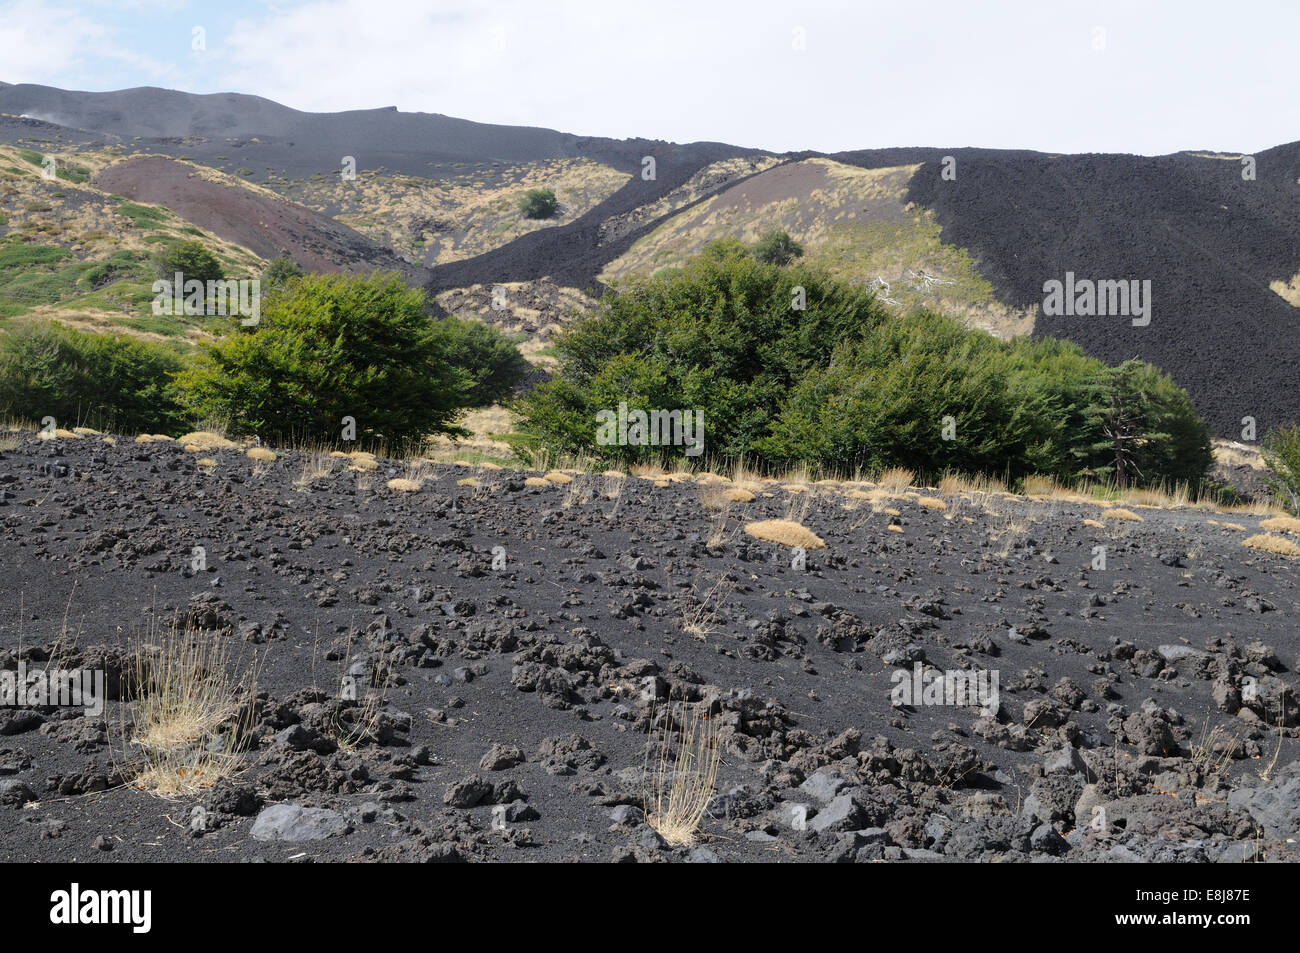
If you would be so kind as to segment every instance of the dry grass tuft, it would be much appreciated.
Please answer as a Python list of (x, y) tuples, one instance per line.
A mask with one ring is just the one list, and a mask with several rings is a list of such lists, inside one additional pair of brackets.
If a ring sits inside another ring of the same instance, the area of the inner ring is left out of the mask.
[(684, 598), (681, 623), (683, 631), (695, 638), (703, 640), (714, 631), (719, 619), (718, 612), (735, 590), (736, 584), (722, 574), (708, 591), (701, 594), (697, 584), (692, 584), (689, 594)]
[(647, 823), (672, 847), (688, 846), (696, 842), (700, 826), (714, 793), (721, 756), (721, 742), (717, 737), (706, 704), (690, 705), (684, 703), (662, 714), (659, 741), (647, 746), (646, 764), (643, 770), (643, 805)]
[(386, 486), (389, 489), (398, 492), (417, 492), (421, 490), (422, 484), (418, 481), (405, 478), (395, 478), (387, 481)]
[(1230, 522), (1224, 522), (1220, 524), (1221, 528), (1241, 532), (1246, 531), (1246, 527), (1241, 524)]
[(172, 625), (159, 645), (137, 644), (135, 654), (132, 745), (137, 748), (142, 762), (135, 774), (136, 787), (167, 797), (188, 795), (209, 787), (235, 771), (244, 729), (252, 715), (258, 670), (255, 662), (236, 677), (232, 672), (230, 653), (231, 640), (213, 632), (184, 630)]
[(529, 477), (524, 480), (525, 486), (538, 488), (549, 487), (553, 485), (546, 479), (539, 477)]
[(1084, 519), (1081, 524), (1087, 527), (1100, 529), (1105, 528), (1105, 524), (1100, 521), (1092, 519)]
[(246, 456), (253, 461), (262, 462), (274, 462), (277, 458), (275, 452), (263, 447), (255, 447), (249, 448), (246, 452)]
[(1300, 519), (1288, 516), (1278, 516), (1261, 521), (1259, 525), (1261, 529), (1272, 531), (1277, 531), (1295, 533), (1300, 533)]
[(330, 458), (349, 460), (349, 470), (374, 470), (378, 468), (378, 462), (374, 453), (367, 451), (359, 451), (345, 452), (336, 450), (329, 453)]
[(939, 511), (943, 511), (947, 509), (947, 504), (941, 499), (934, 497), (923, 497), (917, 498), (916, 503), (920, 506), (929, 509)]
[(1122, 508), (1110, 508), (1103, 511), (1100, 515), (1103, 520), (1107, 519), (1136, 522), (1143, 522), (1144, 520), (1138, 515), (1130, 510)]
[(294, 482), (294, 486), (301, 488), (309, 487), (314, 480), (328, 478), (333, 475), (335, 458), (333, 454), (318, 452), (307, 452), (303, 454), (301, 473)]
[(745, 533), (758, 539), (791, 547), (800, 546), (806, 549), (821, 549), (826, 547), (826, 543), (808, 528), (792, 520), (764, 520), (745, 524), (743, 528)]
[(215, 468), (217, 465), (217, 461), (212, 458), (199, 458), (196, 462), (197, 466), (205, 468)]
[(555, 469), (544, 474), (542, 478), (552, 484), (557, 485), (566, 485), (573, 482), (573, 475)]
[(904, 531), (901, 525), (895, 524), (891, 524), (887, 526), (887, 531), (898, 534), (903, 534)]
[(915, 476), (912, 470), (904, 468), (891, 468), (882, 472), (877, 483), (886, 490), (893, 493), (899, 493), (912, 486)]
[(466, 487), (477, 487), (481, 485), (477, 479), (471, 478), (466, 478), (457, 481), (457, 486)]
[(1285, 538), (1266, 534), (1257, 534), (1244, 539), (1241, 544), (1245, 547), (1291, 557), (1300, 556), (1300, 546)]
[(234, 442), (218, 434), (208, 431), (197, 431), (182, 435), (177, 441), (185, 445), (188, 450), (191, 446), (199, 451), (207, 451), (235, 449), (238, 445)]
[(1039, 475), (1029, 475), (1024, 478), (1023, 487), (1023, 494), (1031, 497), (1040, 496), (1050, 496), (1057, 492), (1060, 488), (1052, 477)]

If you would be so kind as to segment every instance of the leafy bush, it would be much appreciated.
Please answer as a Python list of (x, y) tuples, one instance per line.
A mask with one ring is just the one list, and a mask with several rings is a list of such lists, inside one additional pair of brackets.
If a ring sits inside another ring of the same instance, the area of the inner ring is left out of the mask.
[(1271, 483), (1274, 491), (1292, 513), (1300, 515), (1300, 425), (1291, 425), (1268, 432), (1261, 444), (1262, 455), (1265, 463), (1275, 476)]
[(1136, 361), (1110, 370), (1069, 342), (1023, 339), (1008, 343), (924, 310), (897, 319), (868, 293), (798, 263), (785, 268), (759, 262), (732, 238), (715, 242), (680, 272), (658, 279), (635, 279), (602, 298), (600, 309), (556, 336), (560, 373), (518, 401), (525, 440), (569, 451), (587, 452), (628, 462), (656, 457), (667, 451), (657, 446), (602, 446), (596, 441), (597, 413), (627, 403), (629, 411), (703, 410), (707, 451), (711, 456), (740, 457), (778, 467), (803, 464), (845, 471), (903, 466), (934, 474), (946, 469), (997, 474), (1011, 480), (1035, 472), (1063, 479), (1117, 477), (1108, 398), (1116, 393), (1125, 407), (1128, 482), (1197, 481), (1210, 461), (1208, 433), (1182, 390), (1158, 370)]
[(183, 403), (196, 417), (224, 419), (232, 431), (281, 441), (294, 438), (338, 440), (343, 416), (355, 417), (359, 434), (401, 445), (436, 432), (457, 433), (454, 419), (459, 409), (473, 404), (477, 387), (490, 387), (493, 375), (479, 366), (459, 367), (454, 361), (482, 355), (480, 340), (428, 316), (426, 294), (406, 286), (396, 273), (369, 275), (309, 275), (264, 301), (259, 326), (236, 329), (203, 349), (194, 364), (178, 377)]
[(180, 408), (169, 393), (172, 374), (180, 370), (183, 361), (171, 350), (135, 338), (79, 332), (50, 322), (23, 324), (0, 335), (0, 417), (37, 421), (49, 415), (63, 428), (86, 424), (128, 432), (159, 432), (175, 428), (182, 420)]
[(268, 293), (285, 288), (294, 280), (303, 276), (304, 272), (293, 260), (285, 255), (280, 255), (271, 261), (262, 276), (263, 292)]
[(224, 276), (221, 264), (200, 240), (184, 240), (171, 243), (157, 253), (153, 259), (155, 272), (160, 279), (172, 280), (177, 272), (182, 274), (185, 281), (196, 280), (205, 282), (223, 280)]
[(784, 231), (772, 231), (761, 236), (753, 247), (753, 255), (760, 262), (782, 266), (786, 265), (795, 259), (803, 256), (804, 251), (801, 245), (795, 241)]
[(558, 201), (552, 189), (531, 189), (520, 199), (519, 207), (522, 214), (528, 219), (548, 219), (554, 216), (558, 209)]
[(446, 361), (470, 374), (471, 384), (468, 400), (471, 406), (483, 406), (503, 400), (526, 375), (530, 367), (513, 342), (492, 327), (481, 322), (472, 320), (465, 321), (452, 317), (441, 321), (447, 344)]
[(1187, 394), (1159, 369), (1138, 360), (1129, 360), (1114, 368), (1103, 368), (1086, 383), (1085, 391), (1091, 399), (1085, 410), (1085, 425), (1080, 447), (1075, 451), (1085, 463), (1088, 474), (1114, 483), (1120, 487), (1160, 480), (1197, 483), (1214, 460), (1208, 430), (1195, 414)]

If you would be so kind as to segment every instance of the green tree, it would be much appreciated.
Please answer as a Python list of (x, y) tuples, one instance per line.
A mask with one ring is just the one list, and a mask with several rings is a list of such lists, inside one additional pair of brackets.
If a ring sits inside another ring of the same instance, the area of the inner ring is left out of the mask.
[(88, 425), (125, 432), (166, 432), (174, 429), (183, 419), (181, 408), (171, 394), (171, 377), (184, 366), (180, 356), (164, 347), (132, 337), (81, 332), (50, 322), (25, 323), (0, 335), (0, 416), (37, 422), (51, 416), (61, 428)]
[(1120, 488), (1163, 480), (1199, 484), (1213, 460), (1208, 428), (1196, 417), (1187, 394), (1159, 369), (1138, 360), (1129, 360), (1116, 367), (1100, 370), (1085, 387), (1090, 399), (1085, 409), (1085, 435), (1076, 452), (1085, 463), (1088, 474), (1111, 480)]
[(782, 266), (787, 265), (795, 259), (803, 256), (804, 248), (784, 231), (770, 231), (761, 236), (756, 243), (753, 250), (754, 257), (760, 262)]
[(504, 400), (528, 373), (531, 367), (514, 344), (495, 328), (477, 320), (463, 320), (450, 317), (442, 320), (442, 327), (446, 336), (446, 360), (454, 366), (465, 370), (472, 379), (468, 399), (471, 406), (483, 406)]
[(555, 376), (520, 399), (519, 450), (542, 446), (629, 461), (661, 456), (666, 449), (658, 446), (601, 446), (596, 440), (599, 411), (700, 410), (705, 415), (706, 454), (782, 466), (800, 463), (846, 471), (903, 465), (934, 474), (946, 469), (992, 473), (1012, 480), (1036, 472), (1068, 480), (1083, 475), (1106, 477), (1117, 467), (1116, 445), (1129, 482), (1199, 481), (1209, 459), (1208, 433), (1183, 390), (1159, 370), (1137, 361), (1112, 370), (1068, 342), (1024, 339), (1008, 343), (929, 311), (897, 318), (866, 290), (844, 284), (801, 262), (784, 267), (759, 262), (733, 239), (723, 239), (678, 271), (659, 278), (629, 280), (602, 297), (598, 311), (572, 324), (555, 338), (560, 364)]
[(471, 404), (475, 380), (469, 370), (455, 366), (449, 357), (454, 341), (446, 326), (428, 316), (425, 293), (407, 287), (395, 272), (368, 276), (321, 274), (306, 276), (264, 303), (259, 326), (237, 329), (205, 347), (192, 366), (177, 377), (183, 402), (195, 417), (224, 419), (233, 431), (280, 441), (296, 438), (337, 440), (343, 416), (354, 417), (359, 432), (398, 445), (414, 442), (433, 432), (462, 433), (453, 421), (459, 409)]
[(553, 190), (548, 189), (532, 189), (525, 193), (519, 202), (520, 211), (527, 219), (548, 219), (554, 216), (558, 210), (558, 201)]
[(269, 293), (286, 288), (293, 280), (303, 277), (304, 273), (302, 268), (286, 255), (282, 254), (273, 259), (268, 265), (261, 277), (264, 293)]
[(221, 264), (202, 242), (197, 240), (183, 240), (168, 244), (158, 251), (152, 260), (157, 277), (171, 281), (178, 272), (182, 274), (184, 281), (197, 280), (205, 282), (222, 280), (224, 276)]
[(1270, 431), (1261, 443), (1261, 452), (1266, 465), (1275, 476), (1270, 481), (1273, 490), (1291, 512), (1300, 516), (1300, 425), (1295, 424)]

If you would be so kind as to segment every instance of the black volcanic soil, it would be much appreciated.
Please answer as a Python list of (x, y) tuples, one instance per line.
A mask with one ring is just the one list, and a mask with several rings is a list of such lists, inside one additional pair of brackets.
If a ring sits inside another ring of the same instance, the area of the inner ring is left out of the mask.
[[(1258, 520), (1191, 510), (1138, 510), (1145, 522), (1087, 528), (1097, 506), (991, 498), (988, 507), (952, 498), (946, 514), (896, 499), (899, 516), (847, 508), (844, 489), (818, 487), (803, 521), (828, 542), (797, 571), (786, 548), (736, 535), (718, 550), (707, 547), (710, 519), (691, 484), (628, 480), (618, 501), (561, 487), (527, 488), (521, 473), (446, 467), (411, 495), (384, 488), (401, 467), (384, 461), (371, 478), (344, 471), (297, 489), (303, 462), (291, 452), (268, 464), (222, 450), (211, 473), (175, 444), (36, 439), (30, 432), (0, 457), (1, 668), (40, 663), (68, 620), (78, 664), (120, 668), (139, 633), (177, 613), (240, 657), (264, 652), (259, 714), (239, 775), (194, 798), (164, 800), (132, 786), (118, 728), (131, 707), (111, 701), (102, 721), (59, 709), (0, 709), (0, 836), (10, 860), (696, 860), (1296, 860), (1292, 838), (1300, 835), (1300, 779), (1294, 728), (1271, 729), (1272, 720), (1297, 723), (1297, 562), (1240, 547), (1244, 534), (1209, 522), (1233, 518), (1254, 533)], [(698, 848), (667, 850), (638, 818), (649, 707), (672, 697), (707, 702), (726, 758)], [(915, 665), (998, 671), (1002, 695), (996, 718), (964, 706), (890, 706), (891, 674)], [(343, 672), (391, 668), (375, 739), (338, 751), (328, 721), (354, 704), (335, 698)], [(287, 842), (254, 838), (254, 820), (275, 803), (322, 808), (330, 838)], [(698, 639), (681, 630), (684, 607), (726, 577), (713, 630)], [(793, 497), (774, 487), (774, 496), (736, 507), (730, 520), (784, 517)], [(1218, 725), (1236, 757), (1199, 748)], [(195, 805), (210, 811), (206, 834), (187, 829)], [(189, 571), (193, 546), (207, 549), (207, 572)], [(1096, 546), (1106, 546), (1106, 569), (1091, 569)], [(505, 547), (506, 568), (493, 571), (493, 547)], [(507, 805), (505, 830), (492, 828), (498, 805)], [(472, 472), (481, 487), (456, 485)]]
[[(940, 178), (941, 157), (932, 151), (912, 182), (908, 198), (934, 210), (943, 228), (943, 240), (970, 250), (1001, 300), (1016, 306), (1039, 306), (1034, 334), (1072, 339), (1109, 364), (1138, 356), (1165, 369), (1190, 393), (1197, 410), (1217, 435), (1239, 440), (1244, 416), (1254, 417), (1260, 433), (1300, 419), (1300, 394), (1293, 369), (1300, 363), (1300, 312), (1268, 288), (1271, 280), (1287, 281), (1300, 270), (1300, 235), (1294, 226), (1300, 214), (1300, 146), (1291, 143), (1256, 155), (1256, 179), (1243, 181), (1241, 161), (1182, 154), (1159, 157), (1116, 155), (1059, 156), (989, 150), (953, 150), (958, 175), (950, 182)], [(1151, 281), (1153, 305), (1150, 325), (1136, 328), (1126, 317), (1046, 317), (1042, 312), (1044, 281), (1063, 280), (1068, 270), (1079, 278)], [(868, 166), (878, 161), (867, 152), (836, 157)]]
[(270, 260), (283, 252), (309, 271), (367, 270), (381, 267), (413, 273), (413, 269), (388, 249), (353, 230), (296, 203), (257, 192), (200, 178), (189, 165), (163, 157), (128, 158), (107, 168), (95, 176), (92, 183), (99, 189), (135, 200), (165, 206), (187, 220), (231, 242), (237, 243)]

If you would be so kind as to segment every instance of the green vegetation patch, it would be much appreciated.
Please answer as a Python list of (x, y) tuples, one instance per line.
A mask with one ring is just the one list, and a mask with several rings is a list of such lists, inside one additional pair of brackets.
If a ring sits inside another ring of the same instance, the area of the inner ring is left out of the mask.
[(607, 428), (615, 412), (701, 412), (705, 418), (704, 451), (710, 458), (744, 459), (779, 469), (801, 466), (842, 474), (903, 466), (935, 476), (947, 471), (993, 474), (1013, 481), (1029, 474), (1051, 475), (1061, 480), (1115, 480), (1120, 486), (1165, 481), (1199, 484), (1212, 459), (1208, 430), (1194, 412), (1187, 394), (1159, 369), (1135, 360), (1110, 369), (1069, 342), (1023, 338), (1005, 342), (932, 311), (919, 309), (900, 317), (867, 289), (846, 284), (819, 267), (763, 265), (736, 239), (723, 239), (669, 278), (629, 280), (601, 299), (599, 310), (556, 334), (559, 373), (517, 401), (525, 441), (511, 441), (523, 456), (537, 448), (589, 454), (626, 463), (679, 455), (688, 440), (613, 439)]
[(168, 213), (161, 208), (129, 202), (124, 202), (117, 207), (116, 211), (130, 220), (136, 228), (149, 228), (156, 227), (166, 221)]

